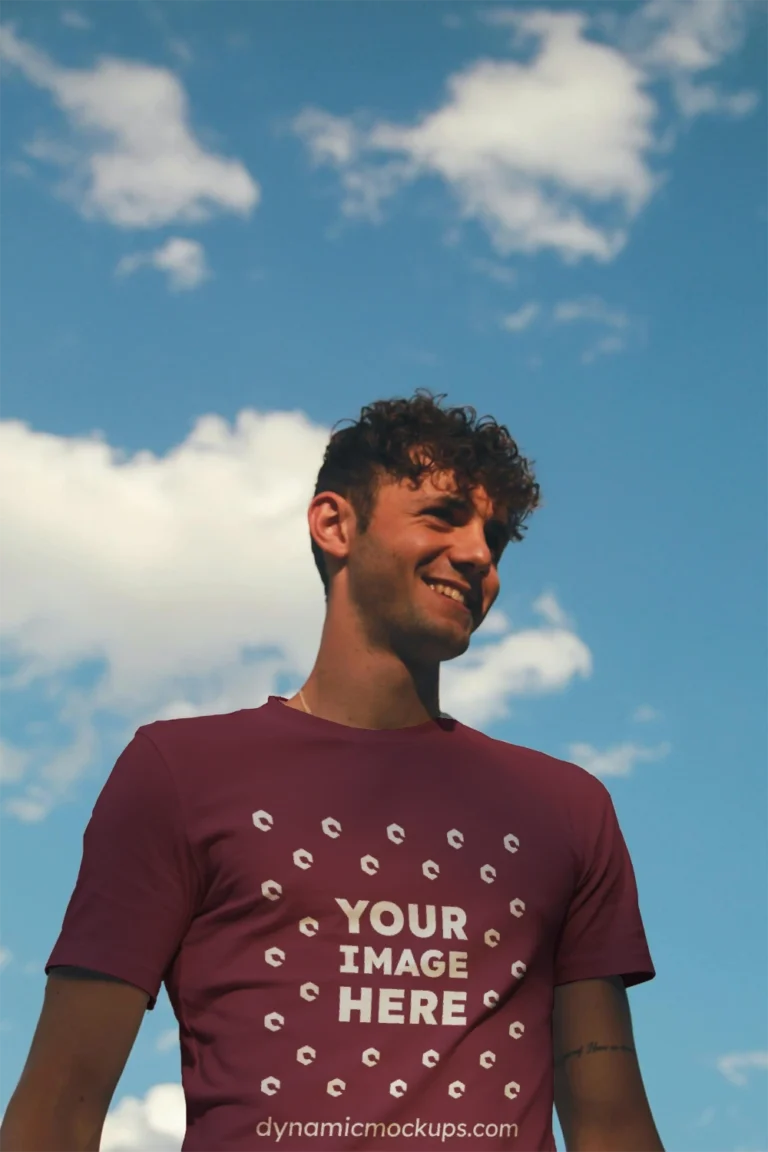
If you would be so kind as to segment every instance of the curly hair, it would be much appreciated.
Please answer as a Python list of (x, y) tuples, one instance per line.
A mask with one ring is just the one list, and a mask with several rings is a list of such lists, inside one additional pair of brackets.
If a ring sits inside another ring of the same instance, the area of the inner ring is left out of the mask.
[[(488, 416), (478, 421), (476, 410), (472, 406), (442, 408), (439, 403), (447, 394), (433, 395), (429, 390), (420, 388), (408, 399), (400, 397), (377, 401), (362, 408), (358, 422), (331, 434), (316, 482), (314, 495), (329, 490), (347, 499), (355, 512), (358, 530), (363, 534), (370, 526), (380, 481), (387, 476), (397, 481), (407, 480), (417, 487), (425, 473), (452, 471), (459, 495), (469, 500), (471, 490), (482, 483), (493, 503), (508, 508), (509, 541), (522, 541), (525, 519), (539, 505), (540, 491), (531, 468), (532, 462), (521, 456), (507, 428)], [(310, 536), (314, 560), (328, 599), (329, 579), (323, 551)]]

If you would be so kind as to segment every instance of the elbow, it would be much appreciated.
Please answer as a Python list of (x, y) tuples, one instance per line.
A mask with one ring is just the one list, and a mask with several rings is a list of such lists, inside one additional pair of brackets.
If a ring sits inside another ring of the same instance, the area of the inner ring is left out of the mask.
[(34, 1101), (12, 1097), (0, 1127), (0, 1152), (99, 1152), (104, 1117), (89, 1114), (81, 1109), (47, 1109), (41, 1100)]

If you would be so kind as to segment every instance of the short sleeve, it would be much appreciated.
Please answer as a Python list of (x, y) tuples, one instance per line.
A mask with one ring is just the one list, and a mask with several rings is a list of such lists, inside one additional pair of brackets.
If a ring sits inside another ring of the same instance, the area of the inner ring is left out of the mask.
[(83, 838), (83, 852), (77, 881), (64, 917), (62, 929), (46, 967), (46, 973), (59, 964), (85, 967), (123, 980), (146, 991), (150, 998), (148, 1008), (153, 1008), (164, 977), (193, 917), (200, 890), (197, 870), (188, 843), (176, 788), (168, 767), (153, 741), (140, 728), (117, 760), (97, 800)]
[(602, 783), (593, 778), (591, 783), (598, 786), (590, 794), (588, 805), (576, 817), (576, 828), (582, 832), (581, 841), (579, 875), (557, 946), (554, 981), (556, 985), (579, 980), (611, 976), (622, 976), (626, 987), (651, 980), (655, 975), (640, 912), (635, 874), (610, 795)]

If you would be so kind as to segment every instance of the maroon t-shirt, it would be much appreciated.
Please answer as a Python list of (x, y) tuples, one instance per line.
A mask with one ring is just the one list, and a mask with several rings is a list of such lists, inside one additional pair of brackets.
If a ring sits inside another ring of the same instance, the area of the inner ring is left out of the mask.
[(619, 974), (628, 986), (654, 977), (639, 910), (633, 868), (606, 787), (579, 767), (483, 734), (447, 717), (399, 730), (355, 729), (284, 707), (283, 697), (271, 696), (264, 706), (231, 714), (158, 722), (142, 727), (117, 761), (96, 803), (85, 837), (80, 874), (48, 966), (78, 965), (120, 978), (156, 997), (164, 981), (180, 1027), (188, 1152), (247, 1152), (251, 1150), (432, 1149), (554, 1150), (551, 1018), (555, 984)]

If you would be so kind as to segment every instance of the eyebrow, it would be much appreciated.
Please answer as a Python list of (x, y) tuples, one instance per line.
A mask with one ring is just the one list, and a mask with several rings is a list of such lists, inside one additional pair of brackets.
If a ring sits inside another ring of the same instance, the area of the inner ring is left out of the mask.
[[(430, 498), (425, 498), (421, 508), (439, 506), (461, 512), (466, 512), (472, 510), (472, 506), (469, 501), (458, 495), (445, 494)], [(511, 535), (509, 524), (505, 520), (498, 518), (491, 518), (486, 523), (486, 528), (490, 527), (503, 533), (504, 539), (507, 543)]]

